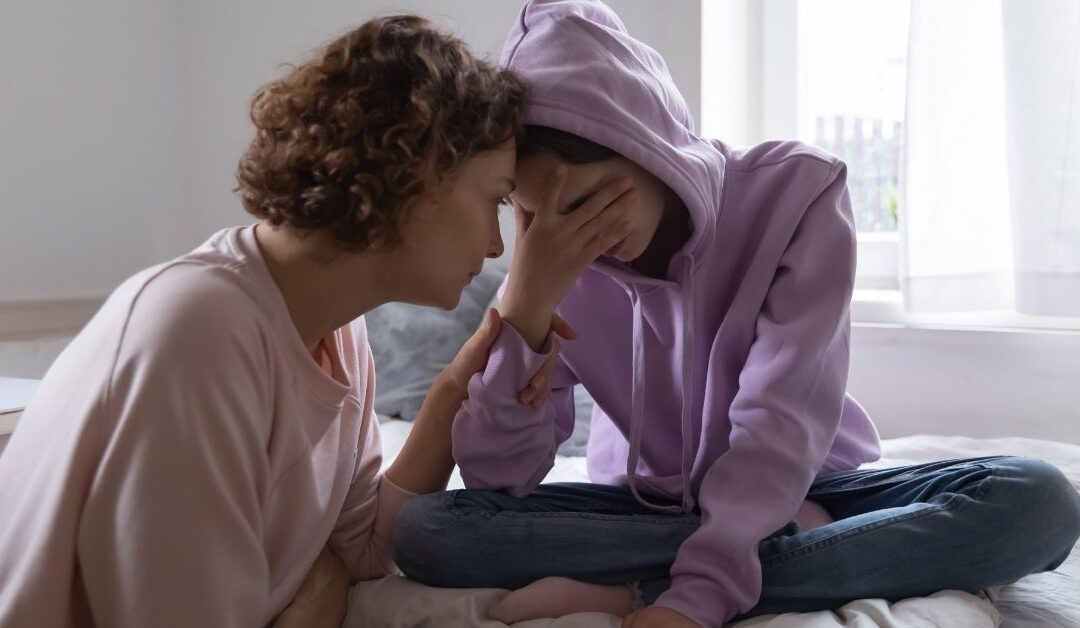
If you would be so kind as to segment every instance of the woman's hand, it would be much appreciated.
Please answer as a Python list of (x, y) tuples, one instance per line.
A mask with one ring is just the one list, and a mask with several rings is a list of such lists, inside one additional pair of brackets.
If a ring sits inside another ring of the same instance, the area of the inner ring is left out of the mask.
[[(421, 494), (444, 490), (454, 467), (451, 432), (454, 419), (468, 395), (468, 381), (486, 366), (492, 345), (499, 334), (502, 322), (497, 310), (491, 309), (488, 313), (483, 324), (463, 346), (451, 363), (434, 381), (402, 449), (386, 472), (387, 477), (396, 485), (410, 492)], [(537, 407), (550, 392), (551, 379), (557, 363), (557, 351), (552, 351), (542, 367), (534, 374), (526, 388), (518, 394), (520, 403)], [(572, 329), (556, 315), (547, 323), (564, 338), (573, 339), (575, 335)]]
[(566, 176), (566, 167), (560, 164), (549, 176), (544, 197), (531, 216), (517, 203), (513, 203), (517, 218), (517, 246), (510, 271), (508, 285), (500, 306), (506, 320), (519, 331), (534, 350), (540, 350), (550, 328), (550, 320), (556, 306), (587, 266), (629, 234), (630, 226), (625, 212), (637, 193), (630, 179), (618, 179), (611, 181), (594, 193), (576, 210), (562, 215), (558, 210), (558, 202)]
[(624, 617), (620, 628), (701, 628), (700, 624), (673, 610), (656, 606), (651, 606), (634, 612)]
[[(490, 350), (501, 329), (502, 320), (497, 309), (490, 309), (483, 324), (463, 346), (451, 363), (443, 372), (442, 376), (463, 400), (467, 393), (468, 382), (474, 374), (484, 369), (487, 363)], [(534, 374), (526, 388), (519, 392), (519, 403), (537, 407), (549, 396), (551, 380), (558, 360), (558, 350), (553, 350), (541, 368)], [(563, 338), (570, 340), (576, 338), (576, 333), (569, 324), (557, 315), (551, 315), (550, 328)]]
[(344, 563), (325, 546), (290, 603), (273, 623), (273, 628), (302, 628), (339, 627), (344, 620), (347, 610), (350, 578)]

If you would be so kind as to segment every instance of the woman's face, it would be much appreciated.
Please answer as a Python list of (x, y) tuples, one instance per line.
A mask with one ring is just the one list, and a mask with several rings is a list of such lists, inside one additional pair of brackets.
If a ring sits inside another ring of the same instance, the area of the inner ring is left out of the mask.
[(476, 154), (465, 162), (454, 176), (446, 180), (427, 198), (410, 211), (404, 230), (401, 264), (406, 265), (405, 274), (414, 287), (408, 301), (449, 309), (456, 307), (464, 289), (481, 271), (485, 258), (498, 258), (504, 251), (498, 220), (499, 207), (514, 188), (515, 140), (510, 140), (497, 148)]
[(528, 214), (534, 213), (539, 202), (543, 198), (549, 175), (559, 164), (567, 166), (567, 177), (555, 209), (564, 214), (577, 208), (592, 194), (609, 182), (624, 177), (632, 179), (638, 191), (637, 201), (627, 209), (631, 232), (624, 240), (609, 250), (608, 255), (623, 262), (630, 262), (642, 255), (656, 233), (665, 204), (665, 187), (656, 177), (625, 157), (619, 156), (601, 161), (584, 164), (567, 163), (549, 151), (543, 150), (521, 160), (516, 166), (516, 187), (510, 197)]

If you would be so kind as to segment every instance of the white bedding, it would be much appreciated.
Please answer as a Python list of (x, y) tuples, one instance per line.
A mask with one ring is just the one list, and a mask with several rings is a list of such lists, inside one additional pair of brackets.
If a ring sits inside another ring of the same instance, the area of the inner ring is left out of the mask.
[[(942, 592), (926, 598), (914, 598), (890, 604), (882, 600), (857, 600), (835, 611), (758, 617), (735, 625), (739, 628), (786, 628), (795, 626), (813, 628), (863, 627), (868, 628), (949, 627), (979, 628), (999, 626), (1005, 628), (1080, 627), (1080, 553), (1076, 552), (1056, 572), (1031, 576), (1011, 585), (989, 592), (992, 603), (985, 597), (954, 591)], [(419, 626), (471, 626), (498, 628), (506, 625), (486, 619), (486, 609), (503, 591), (495, 589), (441, 589), (429, 587), (396, 576), (356, 585), (351, 592), (349, 613), (344, 625), (349, 628), (401, 628)], [(884, 441), (884, 458), (873, 466), (882, 467), (995, 454), (1006, 454), (1039, 457), (1060, 467), (1080, 491), (1080, 446), (1026, 439), (975, 439), (959, 437), (918, 436)], [(616, 628), (621, 624), (615, 616), (583, 612), (558, 619), (537, 620), (515, 624), (517, 628)], [(587, 481), (584, 458), (559, 457), (546, 481)], [(382, 423), (383, 445), (387, 464), (400, 450), (411, 424), (393, 420)], [(460, 476), (455, 472), (450, 488), (462, 487)]]

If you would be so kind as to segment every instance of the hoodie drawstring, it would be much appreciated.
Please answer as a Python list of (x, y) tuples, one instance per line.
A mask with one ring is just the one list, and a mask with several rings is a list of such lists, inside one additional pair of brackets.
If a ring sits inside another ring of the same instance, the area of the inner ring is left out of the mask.
[(691, 474), (694, 454), (693, 449), (692, 415), (694, 388), (692, 363), (693, 349), (693, 332), (689, 314), (692, 310), (692, 292), (687, 281), (683, 281), (683, 299), (682, 370), (684, 394), (680, 417), (682, 501), (681, 506), (658, 504), (641, 497), (637, 487), (642, 435), (644, 426), (644, 397), (645, 383), (643, 321), (642, 305), (637, 291), (632, 286), (624, 286), (632, 303), (632, 320), (633, 354), (632, 361), (633, 377), (631, 400), (630, 450), (627, 462), (627, 475), (629, 487), (636, 500), (647, 507), (663, 512), (690, 513), (696, 504), (691, 493)]
[(692, 417), (696, 395), (696, 382), (694, 366), (695, 351), (694, 338), (694, 291), (691, 286), (692, 266), (688, 264), (684, 272), (681, 284), (683, 300), (682, 369), (683, 401), (681, 405), (682, 481), (682, 508), (685, 513), (692, 512), (696, 504), (692, 491), (692, 470), (696, 455)]

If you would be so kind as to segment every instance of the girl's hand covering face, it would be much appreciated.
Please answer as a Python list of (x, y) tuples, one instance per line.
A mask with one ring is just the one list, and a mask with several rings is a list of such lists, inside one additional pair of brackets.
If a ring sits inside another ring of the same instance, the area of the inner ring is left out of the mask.
[(608, 182), (572, 211), (560, 212), (558, 205), (567, 173), (565, 165), (558, 165), (549, 175), (545, 183), (545, 191), (538, 206), (529, 211), (513, 200), (517, 223), (517, 245), (502, 306), (503, 313), (534, 346), (538, 337), (546, 336), (548, 323), (558, 303), (588, 265), (630, 234), (628, 210), (636, 199), (637, 191), (629, 178), (619, 178)]

